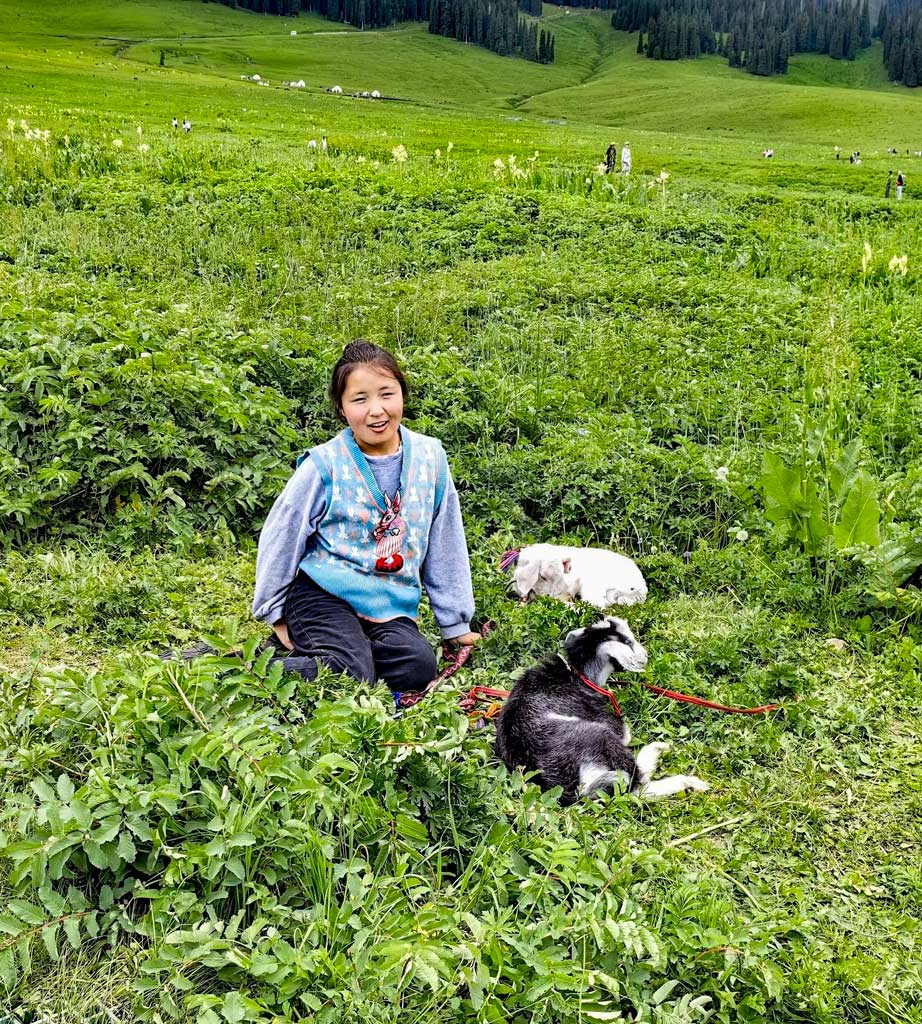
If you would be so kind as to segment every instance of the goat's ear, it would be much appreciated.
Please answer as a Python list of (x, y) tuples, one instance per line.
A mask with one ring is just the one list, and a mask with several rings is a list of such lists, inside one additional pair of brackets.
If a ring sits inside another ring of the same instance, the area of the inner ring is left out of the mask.
[(571, 559), (562, 559), (563, 574), (569, 574), (572, 570), (572, 563)]
[(531, 560), (524, 563), (520, 560), (517, 565), (514, 577), (514, 584), (521, 598), (527, 598), (528, 594), (533, 590), (539, 578), (541, 566), (539, 560)]

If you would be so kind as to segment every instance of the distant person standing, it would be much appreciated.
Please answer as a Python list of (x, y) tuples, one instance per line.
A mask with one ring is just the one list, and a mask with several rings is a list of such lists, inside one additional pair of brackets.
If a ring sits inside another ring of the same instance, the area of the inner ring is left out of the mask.
[(897, 200), (901, 200), (903, 196), (903, 192), (905, 184), (905, 177), (902, 172), (898, 172), (896, 179), (896, 196)]
[(182, 126), (184, 133), (191, 133), (191, 121), (187, 118), (182, 121)]
[(614, 172), (616, 167), (618, 156), (617, 146), (613, 143), (607, 147), (605, 158), (605, 173), (609, 174)]
[(177, 130), (179, 126), (179, 122), (177, 118), (173, 116), (171, 124), (173, 130)]
[(891, 190), (892, 184), (893, 174), (892, 170), (888, 170), (888, 175), (885, 186), (885, 192), (884, 194), (886, 199), (889, 199), (891, 195)]
[(629, 144), (626, 142), (623, 147), (621, 153), (621, 162), (620, 173), (624, 175), (630, 174), (632, 169), (632, 156)]

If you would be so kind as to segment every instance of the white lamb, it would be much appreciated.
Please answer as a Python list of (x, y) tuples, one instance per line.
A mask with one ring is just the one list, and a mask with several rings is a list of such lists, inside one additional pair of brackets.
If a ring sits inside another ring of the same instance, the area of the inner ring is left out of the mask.
[(648, 589), (640, 569), (630, 558), (607, 549), (574, 547), (549, 544), (538, 544), (525, 547), (519, 553), (514, 576), (514, 586), (524, 603), (537, 596), (549, 596), (568, 601), (579, 599), (603, 609), (613, 605), (629, 605), (643, 603), (647, 597)]

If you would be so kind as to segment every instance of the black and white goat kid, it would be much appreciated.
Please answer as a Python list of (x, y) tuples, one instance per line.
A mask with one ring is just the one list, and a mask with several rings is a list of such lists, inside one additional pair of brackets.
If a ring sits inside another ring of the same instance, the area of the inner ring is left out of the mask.
[(596, 791), (629, 791), (648, 799), (671, 795), (688, 789), (704, 791), (710, 787), (696, 776), (680, 775), (651, 780), (661, 755), (670, 747), (667, 743), (650, 743), (634, 756), (629, 748), (630, 734), (622, 718), (615, 714), (607, 693), (594, 691), (580, 676), (603, 688), (612, 671), (643, 671), (648, 655), (623, 619), (607, 617), (591, 626), (570, 631), (564, 642), (565, 656), (554, 656), (528, 669), (517, 679), (497, 721), (495, 753), (508, 767), (540, 772), (535, 780), (544, 790), (562, 786), (561, 803), (567, 804)]

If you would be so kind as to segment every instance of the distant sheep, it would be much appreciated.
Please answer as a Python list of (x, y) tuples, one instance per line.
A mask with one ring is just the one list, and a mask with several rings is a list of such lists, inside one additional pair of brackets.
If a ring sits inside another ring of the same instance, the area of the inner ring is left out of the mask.
[(297, 30), (291, 30), (290, 32), (290, 36), (292, 37), (296, 37), (297, 35)]
[(317, 146), (317, 140), (312, 138), (308, 142), (306, 147), (310, 150), (316, 150)]
[(372, 90), (371, 94), (371, 98), (381, 98), (381, 94), (380, 91), (376, 90)]
[(335, 84), (329, 91), (334, 94), (342, 94), (343, 90), (341, 86)]

